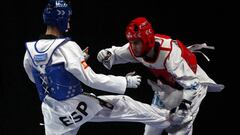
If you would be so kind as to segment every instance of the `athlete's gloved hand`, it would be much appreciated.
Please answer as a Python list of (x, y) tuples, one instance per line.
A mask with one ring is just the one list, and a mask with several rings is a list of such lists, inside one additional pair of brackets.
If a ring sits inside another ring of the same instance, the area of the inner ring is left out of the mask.
[(89, 53), (89, 47), (86, 47), (83, 51), (83, 56), (85, 60), (86, 62), (90, 56)]
[(104, 66), (109, 70), (110, 70), (112, 66), (113, 60), (111, 60), (111, 59), (113, 55), (114, 54), (110, 51), (106, 49), (101, 50), (98, 54), (97, 57), (97, 58), (99, 62), (103, 63)]
[(109, 51), (105, 49), (103, 49), (98, 53), (97, 57), (98, 61), (102, 63), (105, 61), (109, 61), (112, 55), (113, 54)]
[(127, 84), (127, 88), (136, 88), (140, 85), (141, 81), (141, 76), (137, 75), (133, 75), (135, 74), (135, 70), (134, 72), (131, 72), (126, 75)]

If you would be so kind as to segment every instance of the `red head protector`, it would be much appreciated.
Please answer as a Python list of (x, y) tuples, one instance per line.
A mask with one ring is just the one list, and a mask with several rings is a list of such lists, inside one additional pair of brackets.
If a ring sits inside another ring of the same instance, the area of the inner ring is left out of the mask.
[[(142, 56), (148, 53), (154, 46), (155, 41), (154, 38), (154, 32), (151, 25), (146, 19), (147, 18), (142, 17), (138, 17), (130, 22), (126, 29), (126, 37), (128, 40), (129, 41), (133, 41), (137, 39), (139, 39), (143, 42), (143, 46), (141, 52), (141, 56)], [(132, 46), (132, 44), (129, 45)]]

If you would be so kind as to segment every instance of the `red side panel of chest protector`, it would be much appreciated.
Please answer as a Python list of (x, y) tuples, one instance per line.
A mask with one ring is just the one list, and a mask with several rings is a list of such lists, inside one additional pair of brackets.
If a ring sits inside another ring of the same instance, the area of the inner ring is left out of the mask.
[[(182, 55), (182, 57), (187, 63), (194, 73), (196, 73), (197, 67), (197, 62), (196, 57), (191, 51), (186, 48), (186, 47), (181, 41), (177, 40), (178, 45), (182, 52), (181, 57)], [(149, 69), (154, 76), (162, 80), (164, 80), (165, 83), (169, 85), (174, 87), (176, 84), (176, 82), (174, 78), (166, 69), (167, 68), (163, 69), (153, 69), (149, 68)], [(170, 38), (167, 36), (163, 36), (163, 38)], [(164, 64), (165, 64), (166, 60), (169, 57), (166, 57)], [(162, 35), (161, 36), (162, 38)]]
[(177, 40), (178, 45), (182, 52), (181, 56), (183, 57), (188, 64), (190, 68), (191, 68), (194, 73), (196, 73), (197, 69), (197, 60), (195, 55), (188, 49), (187, 48), (181, 41)]

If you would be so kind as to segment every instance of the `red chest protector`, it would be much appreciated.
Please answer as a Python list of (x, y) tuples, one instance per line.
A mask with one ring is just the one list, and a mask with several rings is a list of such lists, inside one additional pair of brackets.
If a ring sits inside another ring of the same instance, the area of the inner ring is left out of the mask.
[[(160, 46), (158, 51), (158, 55), (156, 61), (152, 62), (145, 61), (143, 58), (134, 56), (132, 51), (130, 47), (129, 49), (133, 57), (138, 61), (147, 67), (148, 67), (151, 72), (155, 77), (160, 79), (164, 81), (166, 83), (172, 86), (175, 86), (175, 82), (176, 84), (174, 77), (167, 71), (166, 66), (166, 61), (169, 57), (171, 52), (172, 52), (172, 48), (173, 40), (168, 36), (156, 34), (155, 37), (155, 42), (159, 42)], [(183, 43), (178, 40), (174, 40), (175, 44), (176, 42), (177, 44), (181, 50), (182, 53), (181, 56), (188, 64), (194, 73), (196, 73), (197, 67), (197, 63), (196, 56), (189, 50), (186, 47)]]

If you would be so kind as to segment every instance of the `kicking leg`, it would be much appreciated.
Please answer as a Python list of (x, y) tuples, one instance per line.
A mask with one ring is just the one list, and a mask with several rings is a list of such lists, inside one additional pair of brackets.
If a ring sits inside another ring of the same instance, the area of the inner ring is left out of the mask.
[(131, 98), (128, 96), (123, 95), (120, 95), (116, 96), (98, 96), (98, 98), (100, 98), (112, 104), (114, 107), (112, 110), (108, 108), (105, 108), (98, 113), (96, 115), (91, 121), (92, 122), (99, 122), (116, 121), (135, 122), (139, 122), (155, 127), (163, 129), (169, 126), (170, 123), (168, 121), (169, 111), (165, 109), (160, 109), (156, 107), (151, 107), (150, 105), (136, 101)]

